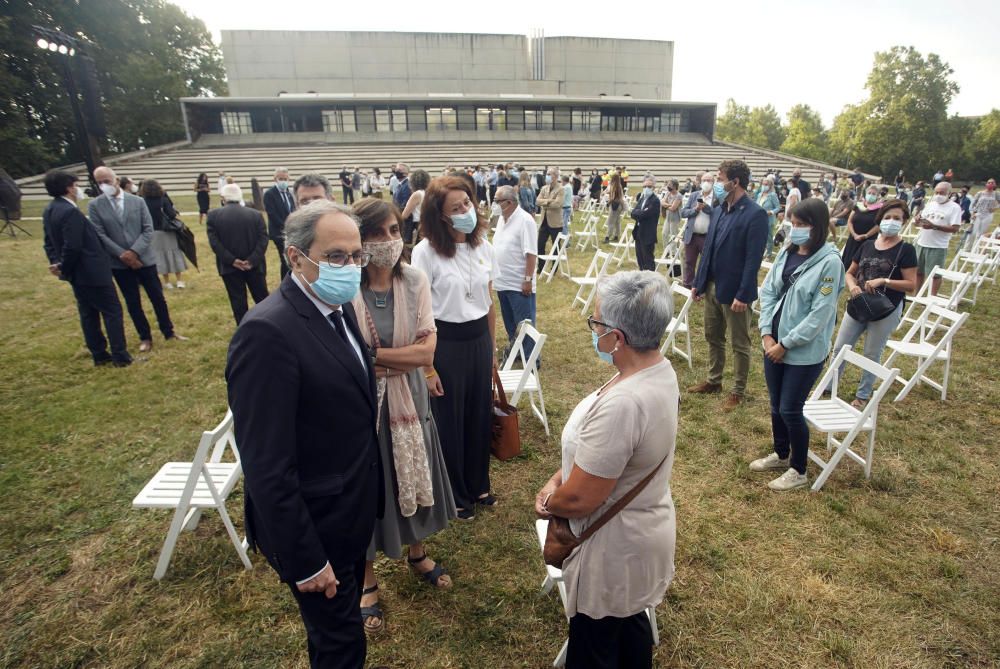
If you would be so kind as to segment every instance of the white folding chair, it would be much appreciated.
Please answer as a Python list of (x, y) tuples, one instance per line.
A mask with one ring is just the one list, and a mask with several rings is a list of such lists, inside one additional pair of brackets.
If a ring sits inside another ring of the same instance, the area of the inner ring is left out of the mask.
[[(691, 291), (683, 286), (678, 282), (673, 282), (671, 286), (671, 295), (675, 305), (673, 317), (667, 327), (664, 341), (659, 351), (665, 356), (672, 352), (686, 360), (691, 369), (692, 365), (691, 342), (688, 314), (693, 302)], [(678, 336), (683, 336), (685, 343), (685, 348), (680, 348), (677, 344)], [(679, 311), (675, 308), (678, 296), (685, 301)]]
[[(823, 376), (804, 405), (803, 413), (809, 425), (818, 431), (827, 432), (826, 449), (829, 459), (825, 461), (810, 448), (807, 456), (821, 467), (821, 472), (810, 489), (818, 492), (845, 455), (863, 466), (865, 478), (870, 478), (879, 405), (884, 396), (891, 388), (899, 373), (899, 369), (889, 369), (852, 351), (850, 346), (845, 345), (837, 353)], [(862, 411), (838, 397), (838, 383), (840, 366), (846, 363), (876, 375), (877, 388)], [(863, 431), (868, 433), (866, 454), (862, 455), (851, 449), (851, 445)], [(823, 390), (831, 385), (831, 399), (823, 399)], [(846, 433), (839, 441), (834, 435)]]
[(666, 267), (666, 276), (671, 280), (680, 275), (683, 267), (683, 252), (684, 247), (683, 242), (683, 238), (684, 226), (682, 225), (678, 233), (668, 240), (665, 237), (662, 251), (660, 257), (654, 259), (657, 272), (662, 267)]
[[(958, 311), (966, 294), (978, 276), (978, 266), (971, 272), (957, 272), (934, 266), (915, 296), (908, 298), (909, 304), (897, 328), (902, 328), (907, 323), (911, 324), (919, 321), (918, 311), (925, 311), (930, 306), (938, 306), (951, 311)], [(950, 294), (941, 294), (940, 289), (938, 295), (930, 294), (934, 278), (941, 278), (941, 288), (945, 288), (945, 281), (952, 285)]]
[(597, 241), (598, 232), (597, 232), (600, 216), (594, 212), (584, 217), (584, 224), (582, 230), (575, 233), (577, 239), (576, 248), (581, 251), (585, 251), (588, 246), (592, 246), (597, 251), (599, 248)]
[[(546, 436), (550, 435), (537, 362), (547, 337), (531, 325), (530, 321), (524, 320), (518, 326), (517, 334), (507, 357), (498, 373), (506, 393), (511, 395), (509, 403), (516, 407), (522, 395), (527, 393), (532, 410), (541, 422), (545, 430)], [(534, 345), (529, 355), (525, 356), (524, 341), (526, 337), (531, 339)], [(520, 369), (513, 368), (517, 360), (522, 364)]]
[(975, 305), (978, 297), (978, 292), (983, 283), (991, 277), (1000, 261), (1000, 253), (992, 256), (987, 254), (958, 250), (952, 260), (947, 269), (957, 273), (967, 273), (973, 276), (971, 283), (972, 296), (968, 298), (968, 291), (962, 300)]
[[(903, 355), (917, 359), (917, 371), (908, 379), (900, 375), (894, 380), (905, 386), (896, 397), (895, 401), (901, 401), (917, 384), (922, 382), (941, 392), (941, 401), (946, 399), (949, 378), (953, 338), (970, 315), (966, 313), (959, 313), (933, 304), (928, 306), (900, 341), (891, 340), (885, 345), (892, 351), (883, 364), (887, 366)], [(932, 364), (941, 360), (944, 364), (943, 379), (939, 382), (930, 378), (927, 373)]]
[[(555, 587), (558, 593), (565, 613), (567, 605), (567, 592), (561, 569), (545, 564), (546, 570), (546, 575), (541, 587), (541, 594), (546, 595)], [(654, 645), (659, 645), (659, 636), (656, 618), (655, 607), (649, 606), (645, 612), (650, 621)], [(540, 548), (544, 548), (544, 544), (547, 531), (548, 520), (538, 518), (535, 523), (536, 533)], [(568, 649), (568, 638), (562, 646), (553, 663), (552, 667), (564, 667), (566, 662)]]
[[(133, 508), (151, 508), (176, 509), (154, 572), (154, 579), (161, 580), (165, 574), (181, 530), (194, 530), (203, 509), (216, 509), (237, 552), (246, 569), (253, 569), (247, 554), (247, 541), (238, 537), (225, 505), (226, 499), (242, 476), (242, 469), (233, 430), (233, 415), (229, 410), (222, 422), (213, 429), (203, 433), (197, 450), (192, 462), (167, 462), (133, 499)], [(232, 451), (235, 462), (221, 462), (227, 448)], [(210, 447), (213, 452), (208, 456)]]
[(594, 298), (597, 282), (606, 275), (612, 254), (598, 250), (595, 253), (584, 277), (572, 277), (571, 281), (579, 286), (578, 290), (571, 307), (575, 307), (577, 303), (582, 304), (581, 314), (586, 314)]
[(617, 242), (611, 242), (612, 252), (612, 260), (615, 264), (615, 268), (620, 268), (624, 260), (631, 258), (634, 254), (634, 240), (632, 235), (635, 225), (634, 221), (625, 225)]
[(545, 283), (549, 283), (558, 268), (559, 273), (568, 278), (572, 277), (567, 251), (567, 247), (569, 243), (569, 236), (564, 233), (559, 232), (551, 248), (551, 253), (539, 255), (537, 258), (539, 262), (545, 261), (546, 265), (539, 276), (545, 279)]

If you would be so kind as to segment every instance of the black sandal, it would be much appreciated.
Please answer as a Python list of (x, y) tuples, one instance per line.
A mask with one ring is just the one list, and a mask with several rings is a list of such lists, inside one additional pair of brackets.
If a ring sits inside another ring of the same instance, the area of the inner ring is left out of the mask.
[(475, 504), (483, 506), (495, 506), (497, 503), (497, 498), (488, 492), (485, 496), (477, 498)]
[(440, 586), (440, 581), (441, 577), (447, 575), (447, 571), (439, 563), (435, 563), (434, 568), (428, 572), (421, 572), (416, 569), (416, 565), (428, 558), (425, 552), (424, 554), (416, 558), (408, 557), (407, 560), (412, 570), (429, 584), (433, 587), (443, 589), (451, 586)]
[[(374, 634), (382, 631), (384, 627), (384, 613), (380, 606), (380, 602), (376, 602), (373, 606), (362, 606), (360, 610), (363, 620), (363, 624), (366, 634)], [(363, 588), (362, 595), (377, 593), (379, 589), (378, 583), (368, 588)], [(374, 626), (370, 626), (366, 623), (372, 619), (378, 620), (378, 624)]]

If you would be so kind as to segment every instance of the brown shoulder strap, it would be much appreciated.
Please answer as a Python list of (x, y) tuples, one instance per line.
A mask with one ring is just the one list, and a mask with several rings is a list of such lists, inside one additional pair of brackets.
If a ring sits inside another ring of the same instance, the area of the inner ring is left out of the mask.
[(670, 453), (668, 452), (657, 466), (641, 481), (637, 484), (606, 511), (580, 535), (579, 540), (581, 542), (587, 539), (628, 505), (650, 482), (665, 462)]
[(511, 407), (507, 399), (497, 367), (495, 365), (492, 371), (494, 384), (496, 388), (497, 403), (506, 413), (510, 413)]

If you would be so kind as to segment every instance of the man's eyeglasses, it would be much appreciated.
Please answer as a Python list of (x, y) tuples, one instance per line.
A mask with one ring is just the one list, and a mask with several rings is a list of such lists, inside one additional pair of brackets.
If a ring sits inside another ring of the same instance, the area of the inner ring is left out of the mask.
[(596, 320), (591, 314), (587, 319), (587, 323), (589, 328), (592, 332), (596, 332), (595, 325), (599, 325), (603, 327), (608, 331), (615, 329), (620, 330), (627, 345), (629, 342), (628, 334), (622, 329), (602, 321)]
[(351, 254), (340, 252), (335, 252), (322, 255), (322, 260), (332, 267), (337, 268), (341, 268), (347, 265), (349, 261), (354, 265), (363, 268), (367, 266), (372, 256), (372, 253), (362, 252), (358, 252)]

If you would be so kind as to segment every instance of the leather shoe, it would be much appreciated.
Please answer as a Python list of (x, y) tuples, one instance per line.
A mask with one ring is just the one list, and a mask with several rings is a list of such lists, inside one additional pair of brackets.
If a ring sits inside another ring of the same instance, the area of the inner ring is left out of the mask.
[(721, 384), (715, 384), (707, 381), (688, 388), (686, 392), (697, 394), (712, 394), (721, 392), (722, 387)]
[(141, 340), (139, 347), (139, 352), (149, 352), (153, 345), (151, 340)]
[(734, 393), (730, 393), (723, 402), (723, 410), (727, 411), (731, 411), (744, 402), (744, 398), (742, 395), (738, 395)]
[(167, 338), (168, 340), (181, 341), (188, 341), (191, 339), (190, 338), (182, 335), (176, 334), (173, 335)]

